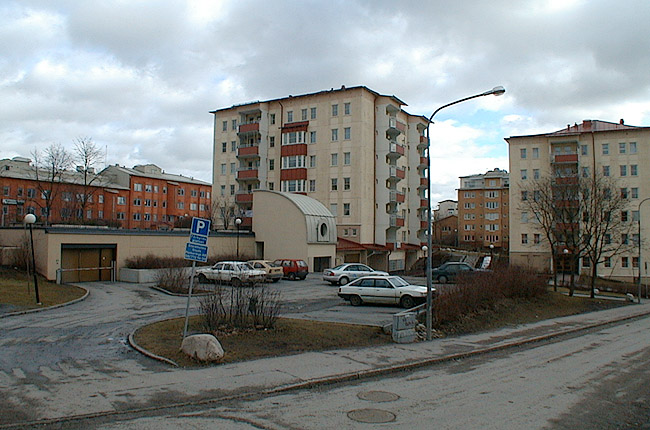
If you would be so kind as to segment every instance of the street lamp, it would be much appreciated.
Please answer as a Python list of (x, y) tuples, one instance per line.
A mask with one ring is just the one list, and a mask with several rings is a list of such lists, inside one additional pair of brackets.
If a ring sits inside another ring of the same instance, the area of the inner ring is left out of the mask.
[(35, 256), (33, 238), (33, 231), (32, 226), (36, 221), (36, 215), (29, 213), (24, 218), (24, 223), (29, 225), (30, 236), (30, 240), (32, 259), (32, 268), (34, 281), (36, 304), (41, 305), (39, 294), (37, 276), (35, 266)]
[[(427, 208), (427, 245), (428, 249), (432, 249), (432, 234), (431, 199), (431, 157), (430, 152), (431, 148), (430, 127), (434, 116), (441, 110), (450, 106), (472, 99), (484, 96), (492, 95), (499, 96), (505, 93), (505, 88), (501, 86), (497, 86), (492, 89), (484, 92), (460, 99), (444, 105), (435, 110), (429, 118), (427, 125), (427, 163), (428, 185), (426, 194)], [(431, 257), (431, 253), (427, 254), (426, 269), (427, 296), (426, 333), (427, 340), (432, 340), (432, 282), (431, 265), (432, 261)]]
[(641, 242), (642, 244), (641, 237), (641, 207), (643, 203), (650, 200), (650, 198), (645, 198), (639, 203), (638, 210), (638, 267), (639, 271), (638, 276), (638, 303), (642, 302), (641, 301), (641, 271), (642, 265)]
[(494, 246), (495, 245), (491, 243), (489, 246), (490, 252), (490, 265), (492, 264), (493, 256)]
[(240, 226), (242, 222), (242, 219), (239, 217), (238, 216), (235, 220), (235, 224), (237, 229), (236, 249), (237, 249), (236, 253), (237, 261), (239, 261), (239, 234)]

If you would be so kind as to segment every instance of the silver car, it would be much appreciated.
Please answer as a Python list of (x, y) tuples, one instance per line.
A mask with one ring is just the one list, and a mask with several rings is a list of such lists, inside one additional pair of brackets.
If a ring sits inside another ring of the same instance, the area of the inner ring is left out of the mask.
[[(398, 305), (408, 309), (425, 302), (427, 295), (427, 287), (410, 284), (399, 276), (367, 276), (354, 281), (344, 286), (339, 287), (338, 296), (349, 302), (352, 306), (358, 306), (364, 303), (372, 303)], [(435, 289), (431, 292), (435, 294)]]
[(335, 285), (344, 285), (351, 281), (364, 276), (373, 275), (381, 275), (388, 276), (389, 274), (385, 272), (375, 270), (366, 265), (358, 263), (345, 263), (330, 269), (326, 269), (323, 273), (323, 279)]

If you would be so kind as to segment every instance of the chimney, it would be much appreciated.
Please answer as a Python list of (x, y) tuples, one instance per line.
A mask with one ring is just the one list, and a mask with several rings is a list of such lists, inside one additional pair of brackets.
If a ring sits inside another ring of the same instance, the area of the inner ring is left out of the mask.
[(589, 130), (591, 129), (592, 121), (590, 120), (583, 120), (583, 127), (585, 130)]
[(619, 122), (620, 125), (624, 125), (624, 119), (621, 118)]

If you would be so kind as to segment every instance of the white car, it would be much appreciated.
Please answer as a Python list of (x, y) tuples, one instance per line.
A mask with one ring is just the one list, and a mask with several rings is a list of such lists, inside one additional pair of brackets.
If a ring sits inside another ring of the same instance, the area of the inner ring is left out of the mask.
[[(342, 298), (348, 301), (354, 306), (358, 306), (364, 303), (373, 303), (399, 305), (405, 308), (411, 308), (426, 301), (427, 294), (427, 290), (426, 286), (412, 285), (400, 277), (396, 276), (367, 276), (358, 279), (346, 285), (339, 287), (338, 295)], [(435, 295), (435, 288), (432, 293)]]
[(323, 273), (323, 279), (333, 284), (345, 285), (349, 282), (364, 276), (375, 275), (383, 275), (388, 276), (388, 273), (381, 271), (377, 271), (366, 265), (358, 263), (345, 263), (330, 269), (326, 269)]
[(227, 261), (217, 263), (211, 267), (202, 268), (196, 269), (196, 275), (200, 283), (212, 282), (223, 283), (230, 283), (234, 286), (239, 286), (243, 284), (253, 285), (252, 284), (264, 282), (266, 278), (266, 272), (262, 270), (253, 269), (247, 262)]

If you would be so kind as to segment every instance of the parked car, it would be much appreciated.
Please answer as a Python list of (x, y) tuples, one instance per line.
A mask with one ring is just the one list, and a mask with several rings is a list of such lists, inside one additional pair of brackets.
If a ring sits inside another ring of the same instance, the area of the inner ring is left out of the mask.
[(366, 265), (358, 263), (345, 263), (347, 264), (342, 264), (330, 269), (326, 269), (323, 273), (323, 279), (334, 285), (338, 284), (340, 285), (344, 285), (351, 281), (364, 276), (373, 275), (381, 275), (388, 276), (388, 272), (377, 271)]
[(251, 260), (247, 262), (254, 268), (265, 271), (266, 275), (266, 281), (277, 282), (284, 277), (284, 273), (283, 268), (271, 261), (267, 260)]
[(372, 275), (360, 278), (345, 285), (339, 287), (338, 295), (354, 306), (358, 306), (364, 303), (374, 303), (399, 305), (405, 308), (411, 308), (426, 301), (428, 287), (410, 284), (399, 276)]
[(432, 279), (436, 282), (442, 283), (455, 282), (458, 276), (461, 275), (461, 276), (478, 272), (484, 272), (487, 270), (477, 269), (464, 262), (447, 262), (436, 268), (432, 269)]
[(278, 259), (274, 261), (274, 264), (281, 266), (283, 269), (284, 277), (292, 280), (299, 279), (303, 280), (307, 277), (308, 273), (308, 267), (307, 263), (303, 260), (297, 259)]
[(263, 270), (253, 269), (247, 262), (227, 261), (217, 263), (211, 267), (200, 268), (196, 270), (198, 281), (202, 283), (209, 282), (219, 282), (230, 283), (235, 286), (239, 286), (243, 284), (251, 285), (260, 282), (264, 282), (267, 273)]

